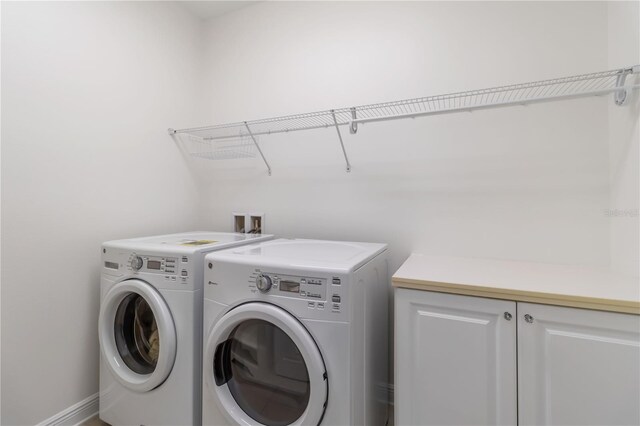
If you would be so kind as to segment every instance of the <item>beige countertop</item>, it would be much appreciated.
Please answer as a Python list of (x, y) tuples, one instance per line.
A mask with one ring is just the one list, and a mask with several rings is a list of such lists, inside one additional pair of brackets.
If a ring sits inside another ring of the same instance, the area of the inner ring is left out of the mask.
[(640, 279), (616, 274), (604, 268), (599, 268), (540, 263), (472, 258), (446, 257), (412, 254), (392, 277), (393, 287), (415, 289), (527, 302), (628, 313), (640, 314)]

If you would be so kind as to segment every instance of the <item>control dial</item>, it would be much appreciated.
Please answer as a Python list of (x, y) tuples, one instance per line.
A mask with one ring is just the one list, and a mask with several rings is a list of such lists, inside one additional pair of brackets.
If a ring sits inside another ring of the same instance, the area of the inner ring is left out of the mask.
[(132, 269), (136, 271), (140, 270), (142, 268), (143, 264), (143, 259), (139, 256), (134, 256), (131, 260), (130, 264)]
[(259, 290), (263, 293), (265, 293), (269, 291), (272, 286), (272, 281), (270, 277), (265, 275), (259, 275), (257, 278), (256, 285)]

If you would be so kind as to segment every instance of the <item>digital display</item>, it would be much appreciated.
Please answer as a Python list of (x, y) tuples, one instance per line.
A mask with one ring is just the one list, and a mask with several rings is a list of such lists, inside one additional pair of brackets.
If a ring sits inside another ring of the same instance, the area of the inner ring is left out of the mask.
[(294, 293), (299, 293), (300, 291), (300, 284), (299, 282), (291, 281), (281, 280), (279, 286), (280, 290), (282, 291)]
[(147, 262), (147, 269), (161, 270), (161, 261), (149, 260)]

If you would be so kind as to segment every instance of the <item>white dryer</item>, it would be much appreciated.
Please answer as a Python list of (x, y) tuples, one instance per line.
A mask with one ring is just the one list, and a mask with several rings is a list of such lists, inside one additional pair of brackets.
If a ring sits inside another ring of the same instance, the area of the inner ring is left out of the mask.
[(383, 244), (280, 239), (210, 254), (205, 257), (203, 384), (203, 425), (237, 424), (242, 425), (384, 425), (387, 419), (388, 353), (388, 283), (387, 246)]
[(206, 253), (217, 250), (270, 239), (271, 235), (198, 232), (106, 242), (102, 245), (101, 293), (99, 321), (100, 361), (100, 419), (113, 425), (196, 425), (201, 423), (201, 386), (203, 258)]

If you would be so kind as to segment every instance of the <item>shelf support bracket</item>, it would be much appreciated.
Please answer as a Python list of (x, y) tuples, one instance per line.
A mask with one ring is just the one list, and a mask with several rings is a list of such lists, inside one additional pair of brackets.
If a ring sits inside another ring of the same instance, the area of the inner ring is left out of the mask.
[(357, 119), (356, 110), (356, 109), (357, 108), (354, 107), (350, 108), (351, 112), (352, 120), (350, 124), (350, 133), (352, 134), (356, 134), (357, 132), (358, 126), (357, 122), (355, 122), (353, 121)]
[(349, 172), (351, 171), (351, 166), (346, 152), (341, 134), (337, 121), (334, 110), (331, 110), (331, 113), (341, 146), (346, 163), (346, 171)]
[(271, 168), (264, 155), (260, 147), (247, 122), (245, 120), (244, 124), (247, 130), (247, 131), (256, 147), (266, 166), (268, 170), (268, 174), (270, 177), (272, 173)]
[(618, 74), (616, 80), (616, 88), (620, 88), (614, 92), (614, 101), (616, 105), (621, 106), (625, 104), (627, 100), (628, 90), (624, 87), (626, 78), (630, 70), (621, 70)]

